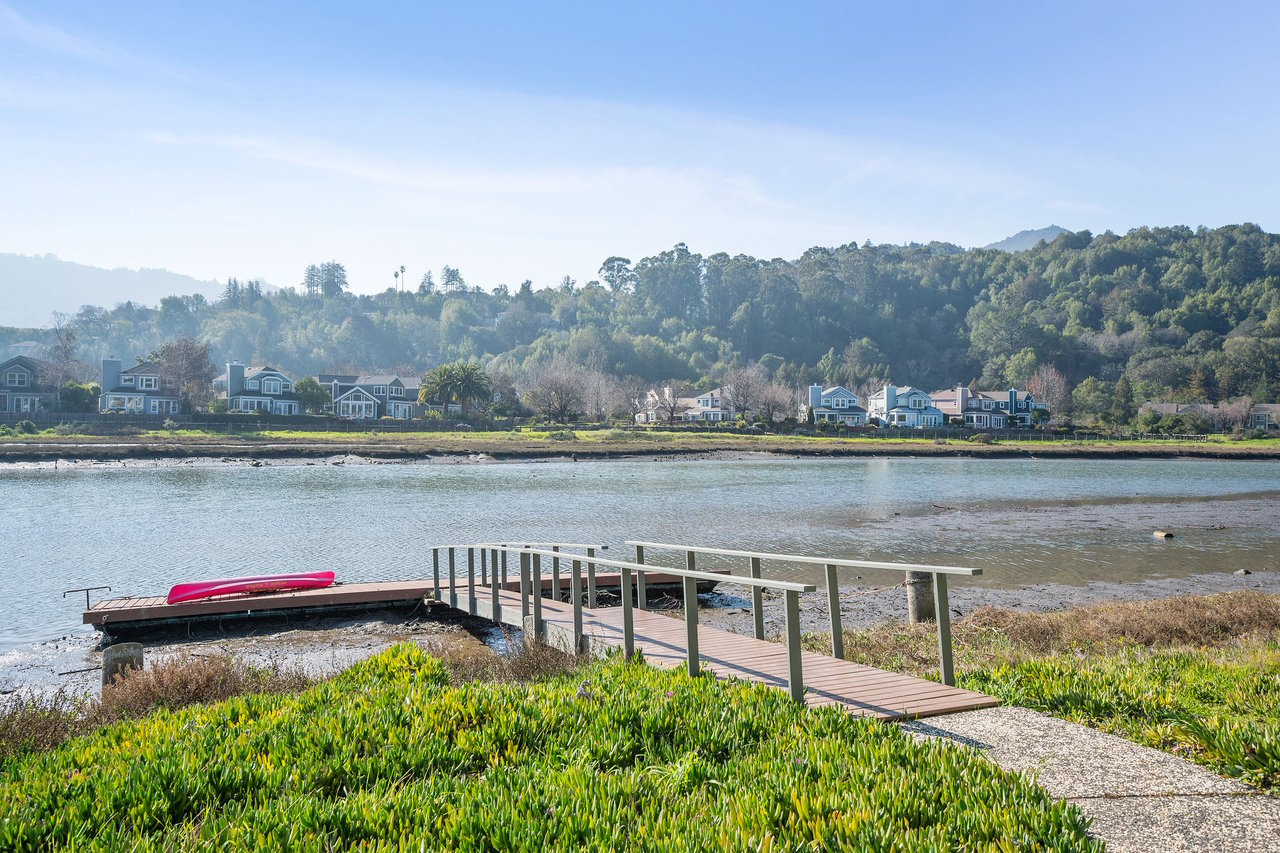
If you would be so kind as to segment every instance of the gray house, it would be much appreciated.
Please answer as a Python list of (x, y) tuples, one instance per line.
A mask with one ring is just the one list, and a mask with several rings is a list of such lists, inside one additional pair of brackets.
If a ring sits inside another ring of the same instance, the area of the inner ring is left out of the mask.
[(45, 362), (20, 354), (0, 363), (0, 413), (15, 413), (26, 414), (52, 408), (57, 398), (57, 389), (43, 380), (48, 374), (48, 366)]
[(332, 402), (326, 407), (339, 418), (356, 419), (374, 419), (384, 417), (399, 419), (411, 419), (418, 411), (417, 398), (419, 389), (415, 386), (408, 386), (398, 375), (390, 374), (357, 376), (353, 375), (319, 374), (318, 383), (331, 393)]
[(225, 372), (214, 380), (214, 388), (221, 392), (227, 401), (229, 412), (264, 412), (281, 415), (295, 415), (301, 412), (301, 404), (294, 390), (294, 382), (280, 370), (267, 366), (245, 368), (243, 364), (233, 362), (227, 364)]
[(163, 376), (159, 366), (149, 362), (141, 362), (123, 371), (121, 361), (113, 356), (102, 359), (102, 393), (100, 399), (100, 411), (128, 414), (177, 414), (181, 407), (181, 395), (175, 379)]

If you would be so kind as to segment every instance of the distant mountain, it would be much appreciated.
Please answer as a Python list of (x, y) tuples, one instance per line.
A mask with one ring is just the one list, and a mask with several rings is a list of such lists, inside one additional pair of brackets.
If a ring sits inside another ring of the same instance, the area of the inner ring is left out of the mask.
[(1058, 235), (1071, 232), (1054, 224), (1041, 229), (1021, 231), (1014, 235), (1000, 241), (987, 245), (984, 249), (995, 249), (1011, 252), (1024, 251), (1035, 247), (1041, 241), (1052, 242)]
[(53, 311), (73, 313), (86, 304), (109, 307), (129, 300), (154, 307), (164, 296), (200, 293), (208, 297), (216, 296), (222, 288), (215, 282), (198, 280), (188, 276), (160, 269), (103, 269), (62, 260), (53, 255), (33, 256), (0, 253), (0, 326), (29, 327), (48, 327)]

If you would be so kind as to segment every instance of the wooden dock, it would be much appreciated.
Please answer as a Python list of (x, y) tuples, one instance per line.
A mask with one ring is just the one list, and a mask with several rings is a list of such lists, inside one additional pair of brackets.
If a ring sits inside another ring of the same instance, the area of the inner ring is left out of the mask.
[[(854, 714), (884, 720), (910, 719), (996, 706), (1001, 701), (976, 692), (882, 670), (802, 650), (806, 706), (836, 705)], [(787, 648), (779, 643), (761, 640), (700, 624), (697, 629), (699, 658), (705, 670), (722, 679), (735, 678), (788, 690)], [(683, 621), (656, 611), (634, 610), (635, 645), (648, 663), (668, 670), (686, 666), (686, 627)], [(623, 647), (622, 607), (582, 609), (582, 629), (592, 653)], [(571, 647), (575, 616), (571, 604), (544, 598), (541, 603), (544, 631), (552, 644)], [(455, 584), (456, 608), (480, 617), (493, 618), (493, 591), (477, 585), (475, 599), (469, 597), (467, 586)], [(524, 627), (519, 593), (498, 588), (499, 622), (516, 627)], [(442, 588), (443, 603), (450, 603), (449, 587)]]

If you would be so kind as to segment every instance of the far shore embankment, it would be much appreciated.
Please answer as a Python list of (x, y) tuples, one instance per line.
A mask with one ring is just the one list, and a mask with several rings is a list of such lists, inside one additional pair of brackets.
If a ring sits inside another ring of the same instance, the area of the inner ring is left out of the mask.
[(629, 457), (732, 458), (747, 454), (826, 458), (883, 458), (888, 457), (1006, 459), (1194, 459), (1259, 460), (1280, 459), (1280, 441), (1045, 441), (1041, 440), (982, 443), (960, 440), (845, 438), (837, 437), (716, 435), (657, 433), (618, 438), (591, 432), (565, 433), (502, 432), (339, 435), (274, 435), (148, 434), (141, 436), (37, 436), (0, 442), (0, 464), (17, 463), (200, 460), (229, 463), (310, 462), (344, 457), (384, 462), (580, 461)]

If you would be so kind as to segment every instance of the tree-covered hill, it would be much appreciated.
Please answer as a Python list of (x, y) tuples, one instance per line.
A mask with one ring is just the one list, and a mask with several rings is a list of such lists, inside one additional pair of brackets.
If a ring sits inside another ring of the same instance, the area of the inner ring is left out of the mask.
[[(1077, 406), (1096, 414), (1146, 398), (1275, 400), (1280, 385), (1280, 236), (1249, 224), (1212, 229), (1141, 228), (1124, 235), (1067, 233), (1025, 251), (969, 250), (943, 243), (815, 248), (792, 260), (695, 253), (683, 244), (635, 262), (616, 256), (602, 263), (598, 281), (539, 289), (501, 285), (491, 292), (467, 284), (458, 270), (445, 266), (437, 283), (429, 274), (416, 291), (359, 296), (347, 292), (345, 274), (336, 262), (308, 269), (303, 286), (272, 293), (231, 279), (218, 300), (172, 295), (151, 310), (128, 302), (111, 309), (86, 307), (67, 321), (89, 365), (110, 352), (125, 358), (152, 351), (165, 339), (190, 335), (209, 343), (214, 359), (271, 364), (299, 375), (325, 370), (393, 370), (416, 376), (440, 361), (472, 358), (519, 381), (561, 354), (581, 365), (651, 383), (674, 379), (714, 385), (731, 366), (756, 361), (783, 383), (838, 382), (861, 389), (886, 379), (931, 389), (976, 381), (986, 387), (1026, 386), (1037, 369), (1052, 365), (1076, 393)], [(49, 333), (3, 329), (0, 345)]]

